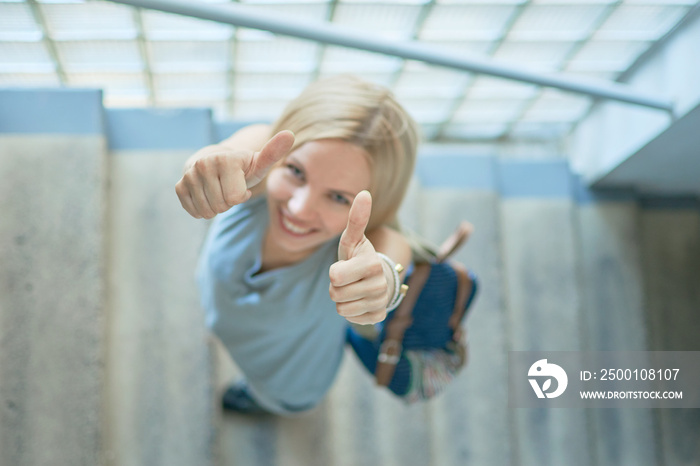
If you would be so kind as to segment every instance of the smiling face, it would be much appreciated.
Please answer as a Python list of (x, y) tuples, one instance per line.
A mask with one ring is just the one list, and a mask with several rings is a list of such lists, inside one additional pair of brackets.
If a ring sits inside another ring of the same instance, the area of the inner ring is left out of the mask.
[(370, 187), (371, 178), (369, 156), (363, 148), (339, 139), (321, 139), (307, 142), (290, 153), (281, 165), (270, 172), (267, 178), (267, 193), (269, 217), (268, 241), (291, 262), (305, 258), (327, 241), (341, 234), (347, 225), (349, 211), (355, 196), (361, 191)]

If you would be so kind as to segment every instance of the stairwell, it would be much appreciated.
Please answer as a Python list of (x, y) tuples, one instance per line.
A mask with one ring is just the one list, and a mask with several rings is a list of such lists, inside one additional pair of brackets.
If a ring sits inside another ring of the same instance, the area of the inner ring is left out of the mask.
[(533, 410), (508, 407), (508, 353), (521, 350), (598, 351), (669, 350), (700, 351), (700, 203), (688, 198), (642, 198), (633, 192), (590, 192), (562, 159), (504, 158), (493, 155), (455, 157), (448, 154), (421, 154), (414, 182), (400, 213), (403, 223), (432, 242), (439, 243), (462, 218), (473, 222), (477, 231), (457, 258), (477, 272), (483, 285), (467, 323), (470, 351), (469, 365), (440, 398), (409, 408), (379, 389), (349, 351), (329, 396), (316, 409), (296, 418), (248, 418), (219, 412), (218, 395), (238, 369), (205, 329), (194, 279), (194, 266), (209, 222), (191, 218), (181, 207), (173, 189), (186, 158), (196, 149), (226, 136), (235, 126), (213, 123), (210, 110), (104, 109), (99, 90), (0, 90), (0, 466), (69, 465), (489, 465), (596, 465), (675, 466), (700, 464), (700, 409), (588, 409)]

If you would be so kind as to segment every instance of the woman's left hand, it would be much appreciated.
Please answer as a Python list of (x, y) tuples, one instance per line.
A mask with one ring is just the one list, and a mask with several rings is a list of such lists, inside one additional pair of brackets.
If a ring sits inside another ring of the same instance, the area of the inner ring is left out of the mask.
[(364, 234), (369, 221), (372, 205), (371, 194), (367, 191), (362, 191), (355, 198), (350, 210), (347, 226), (341, 237), (338, 252), (338, 261), (331, 266), (329, 271), (330, 281), (329, 293), (332, 300), (336, 302), (337, 312), (350, 322), (360, 324), (372, 324), (383, 321), (386, 317), (390, 290), (383, 260), (379, 257), (374, 247)]

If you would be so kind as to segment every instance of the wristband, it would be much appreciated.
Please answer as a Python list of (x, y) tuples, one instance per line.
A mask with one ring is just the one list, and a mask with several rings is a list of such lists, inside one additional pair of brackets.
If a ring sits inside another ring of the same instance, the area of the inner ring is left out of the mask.
[(394, 285), (394, 290), (393, 295), (387, 306), (387, 311), (392, 311), (401, 303), (408, 289), (408, 285), (401, 284), (399, 275), (404, 269), (403, 265), (395, 263), (391, 258), (381, 253), (377, 253), (381, 259), (387, 263), (392, 273)]

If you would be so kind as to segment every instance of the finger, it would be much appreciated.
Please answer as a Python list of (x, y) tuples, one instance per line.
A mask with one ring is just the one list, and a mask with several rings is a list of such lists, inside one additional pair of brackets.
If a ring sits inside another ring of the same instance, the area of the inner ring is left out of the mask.
[(203, 187), (200, 185), (194, 185), (190, 191), (193, 202), (196, 208), (199, 215), (203, 218), (209, 219), (214, 217), (216, 214), (211, 208)]
[(273, 136), (263, 147), (260, 151), (254, 154), (249, 168), (246, 172), (246, 180), (249, 181), (248, 187), (251, 187), (258, 183), (264, 177), (274, 164), (283, 158), (291, 149), (295, 141), (295, 136), (291, 131), (285, 130)]
[(383, 299), (379, 298), (373, 298), (371, 299), (362, 299), (354, 301), (341, 303), (336, 303), (336, 307), (338, 314), (346, 318), (351, 317), (357, 317), (367, 313), (374, 313), (383, 311), (386, 312), (385, 303)]
[(197, 218), (211, 218), (214, 214), (208, 206), (208, 202), (202, 188), (201, 184), (196, 176), (188, 173), (182, 179), (183, 187), (182, 191), (185, 191), (191, 200), (194, 207), (192, 214)]
[(354, 282), (370, 277), (384, 277), (384, 270), (382, 264), (379, 260), (368, 262), (366, 258), (357, 256), (347, 260), (338, 261), (331, 266), (329, 270), (329, 277), (332, 285), (339, 287), (348, 285)]
[(182, 179), (175, 185), (175, 190), (179, 200), (180, 200), (182, 206), (189, 214), (195, 218), (201, 218), (193, 202), (189, 191), (185, 185), (184, 181)]
[(229, 208), (247, 201), (251, 197), (251, 192), (247, 188), (244, 172), (239, 168), (228, 168), (228, 167), (220, 172), (219, 177), (222, 193), (224, 201)]
[(387, 313), (386, 311), (377, 311), (364, 314), (356, 317), (350, 317), (345, 319), (349, 321), (356, 324), (365, 325), (375, 324), (383, 321), (386, 319)]
[(388, 287), (384, 278), (372, 278), (374, 279), (362, 280), (345, 286), (337, 287), (329, 284), (329, 294), (331, 299), (337, 303), (351, 302), (366, 298), (369, 299), (376, 299), (383, 298), (385, 304), (387, 304), (388, 298)]
[(363, 190), (355, 198), (351, 207), (348, 219), (348, 223), (341, 237), (339, 247), (339, 255), (341, 259), (346, 259), (352, 256), (355, 248), (364, 238), (365, 231), (371, 214), (372, 203), (372, 199), (369, 191)]
[(223, 199), (223, 194), (221, 190), (220, 184), (218, 182), (214, 184), (208, 183), (204, 185), (203, 190), (205, 196), (207, 201), (207, 205), (212, 214), (210, 218), (221, 212), (224, 212), (229, 209)]
[(189, 214), (195, 218), (201, 218), (201, 215), (199, 215), (190, 195), (187, 194), (179, 198), (182, 206)]

